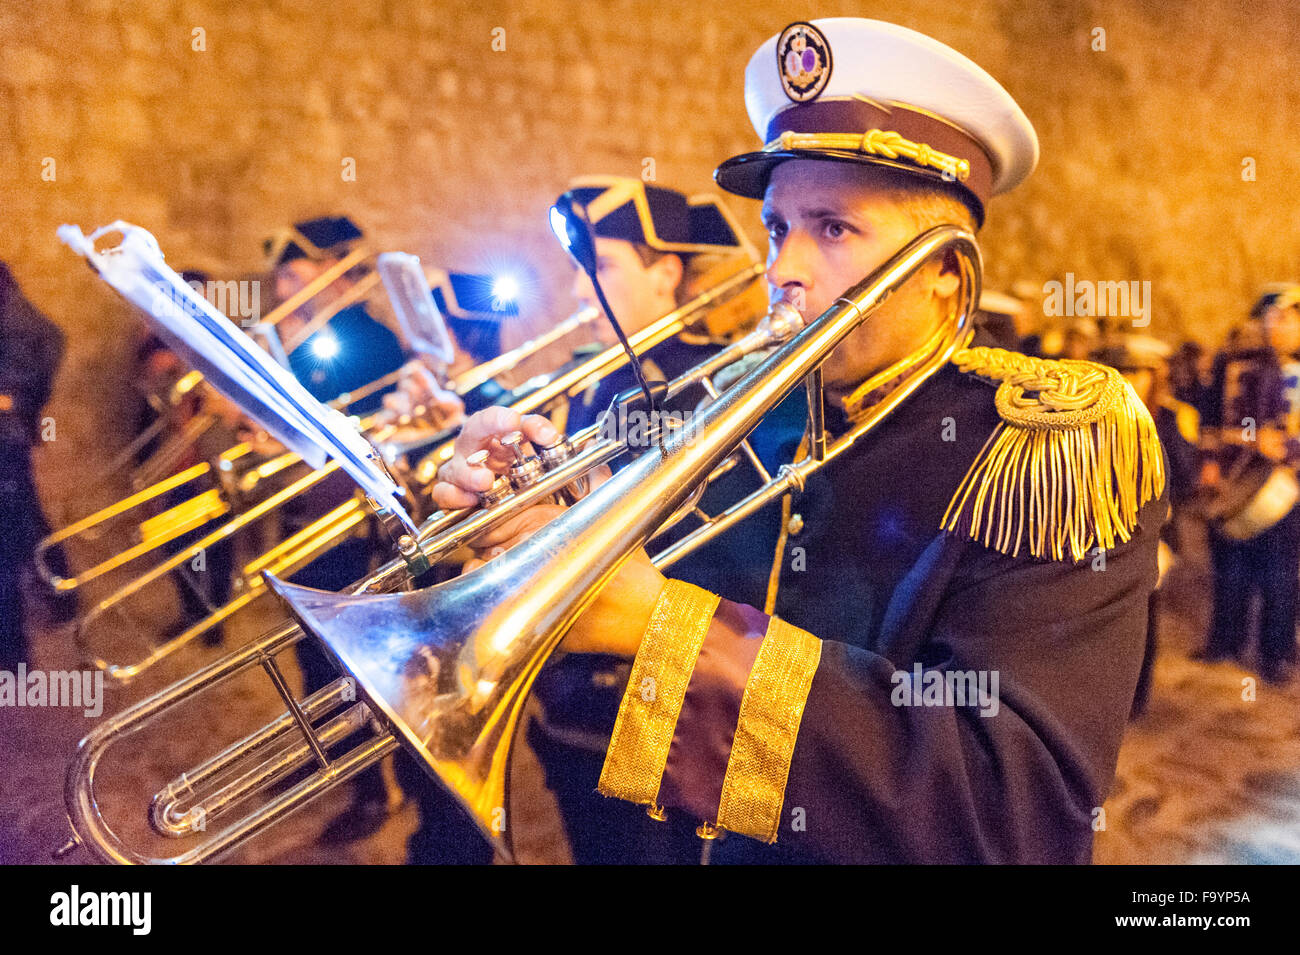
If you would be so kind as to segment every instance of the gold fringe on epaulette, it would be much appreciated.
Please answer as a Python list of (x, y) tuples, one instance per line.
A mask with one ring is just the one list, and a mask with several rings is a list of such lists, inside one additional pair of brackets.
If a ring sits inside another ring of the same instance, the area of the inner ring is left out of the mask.
[(1096, 546), (1106, 551), (1131, 538), (1140, 506), (1164, 492), (1163, 452), (1151, 416), (1128, 382), (1116, 370), (1085, 361), (1035, 359), (999, 349), (975, 348), (958, 351), (952, 359), (962, 370), (1001, 380), (995, 398), (1001, 421), (960, 483), (942, 523), (945, 530), (964, 534), (1002, 553), (1017, 556), (1023, 546), (1036, 558), (1080, 561)]

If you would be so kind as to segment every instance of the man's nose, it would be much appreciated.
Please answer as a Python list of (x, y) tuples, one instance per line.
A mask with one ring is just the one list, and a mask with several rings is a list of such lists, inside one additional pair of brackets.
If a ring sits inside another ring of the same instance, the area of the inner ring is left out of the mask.
[(776, 290), (782, 290), (793, 296), (796, 306), (801, 308), (800, 299), (812, 289), (812, 261), (815, 250), (815, 244), (810, 237), (792, 231), (783, 240), (778, 250), (770, 254), (766, 277), (771, 287)]

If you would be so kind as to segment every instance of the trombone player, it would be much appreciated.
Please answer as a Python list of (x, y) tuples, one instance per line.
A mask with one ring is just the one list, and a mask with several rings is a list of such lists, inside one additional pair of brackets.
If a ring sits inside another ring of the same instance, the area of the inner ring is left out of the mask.
[[(1162, 452), (1148, 413), (1118, 374), (1087, 362), (1051, 362), (994, 349), (960, 348), (876, 427), (774, 507), (699, 552), (715, 570), (692, 581), (666, 579), (641, 552), (626, 563), (576, 621), (560, 647), (570, 652), (616, 654), (633, 662), (595, 788), (605, 796), (646, 807), (651, 817), (697, 819), (717, 861), (1088, 863), (1142, 661), (1148, 597), (1155, 583), (1157, 537), (1166, 511)], [(928, 36), (876, 20), (845, 18), (791, 24), (760, 47), (746, 71), (746, 103), (764, 148), (724, 162), (714, 177), (729, 192), (762, 200), (770, 287), (810, 320), (919, 233), (942, 222), (978, 229), (991, 196), (1019, 185), (1037, 163), (1037, 135), (1011, 96), (980, 66)], [(888, 395), (909, 367), (944, 342), (961, 284), (954, 264), (945, 257), (922, 268), (834, 352), (823, 367), (825, 415), (831, 434), (843, 434)], [(549, 444), (545, 421), (492, 408), (469, 417), (432, 493), (442, 508), (469, 506), (492, 484), (502, 435), (519, 428), (536, 443)], [(759, 424), (751, 441), (770, 470), (810, 453), (795, 394)], [(558, 506), (527, 509), (476, 542), (481, 559), (490, 559), (557, 515)]]
[[(689, 196), (677, 190), (626, 177), (588, 176), (570, 181), (566, 195), (583, 209), (593, 228), (599, 280), (612, 309), (630, 337), (679, 307), (720, 277), (758, 259), (722, 200), (711, 194)], [(630, 670), (628, 662), (617, 655), (587, 654), (557, 661), (540, 674), (532, 695), (540, 704), (527, 728), (529, 747), (537, 757), (562, 818), (567, 846), (559, 847), (543, 836), (534, 840), (537, 851), (546, 858), (587, 863), (640, 861), (688, 861), (700, 851), (692, 834), (654, 825), (633, 807), (609, 806), (592, 785), (608, 740), (608, 729)], [(642, 354), (641, 368), (647, 379), (670, 381), (718, 351), (737, 323), (751, 323), (763, 310), (762, 287), (758, 284), (711, 311), (703, 320)], [(565, 414), (552, 419), (572, 434), (596, 422), (615, 397), (637, 384), (631, 368), (623, 367), (569, 400)], [(574, 365), (618, 342), (608, 323), (596, 323), (594, 341), (574, 351)], [(600, 307), (591, 279), (576, 267), (571, 291), (581, 307)], [(695, 387), (672, 399), (670, 411), (690, 411), (706, 394)]]
[[(610, 305), (629, 337), (683, 304), (741, 263), (758, 260), (755, 252), (723, 203), (714, 195), (687, 196), (682, 192), (629, 177), (589, 176), (572, 180), (565, 195), (584, 210), (594, 232), (599, 279)], [(642, 356), (641, 365), (647, 379), (670, 380), (720, 349), (724, 336), (762, 312), (763, 302), (747, 292), (714, 309), (703, 321), (652, 348)], [(637, 384), (632, 371), (626, 367), (612, 373), (571, 401), (561, 426), (571, 434), (595, 422), (615, 396)], [(594, 341), (574, 353), (574, 363), (619, 343), (609, 323), (596, 323)], [(591, 280), (582, 269), (576, 267), (571, 291), (581, 307), (600, 307)], [(681, 400), (694, 404), (704, 393), (685, 394)]]

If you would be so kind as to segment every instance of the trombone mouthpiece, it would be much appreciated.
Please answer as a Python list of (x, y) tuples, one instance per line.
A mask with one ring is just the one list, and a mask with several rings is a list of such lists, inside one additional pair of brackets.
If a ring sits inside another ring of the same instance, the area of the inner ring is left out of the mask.
[(760, 321), (760, 328), (776, 341), (784, 341), (801, 331), (807, 324), (795, 303), (798, 296), (803, 295), (802, 290), (782, 290), (778, 296), (772, 301), (765, 317)]

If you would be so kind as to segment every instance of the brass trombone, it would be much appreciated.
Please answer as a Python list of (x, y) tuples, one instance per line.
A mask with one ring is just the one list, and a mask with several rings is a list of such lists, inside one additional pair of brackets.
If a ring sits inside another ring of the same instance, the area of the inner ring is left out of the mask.
[[(661, 434), (657, 443), (534, 536), (469, 574), (424, 590), (398, 593), (412, 582), (405, 560), (392, 560), (342, 594), (327, 594), (269, 579), (307, 630), (288, 624), (100, 725), (81, 742), (64, 789), (73, 836), (60, 853), (84, 844), (101, 860), (122, 863), (190, 863), (216, 859), (404, 743), (459, 800), (489, 840), (507, 857), (512, 851), (505, 811), (505, 785), (511, 740), (531, 683), (569, 626), (623, 563), (699, 495), (765, 415), (801, 382), (806, 386), (813, 437), (809, 458), (782, 468), (758, 489), (654, 559), (663, 568), (792, 489), (852, 446), (935, 373), (968, 338), (969, 320), (979, 298), (981, 267), (975, 237), (955, 226), (939, 226), (913, 240), (809, 324), (786, 301), (777, 302), (757, 329), (669, 385), (670, 394), (704, 381), (742, 357), (775, 349), (695, 417), (689, 428)], [(162, 788), (153, 800), (154, 829), (171, 837), (205, 832), (202, 842), (172, 857), (151, 857), (124, 844), (100, 813), (93, 785), (104, 752), (201, 691), (260, 664), (288, 705), (285, 715)], [(820, 363), (928, 260), (947, 251), (956, 255), (961, 279), (960, 305), (947, 333), (888, 371), (906, 370), (905, 380), (847, 433), (830, 441), (823, 427)], [(506, 499), (480, 509), (435, 514), (419, 529), (418, 549), (431, 563), (527, 506), (542, 502), (627, 449), (625, 443), (600, 436), (598, 424), (519, 466)], [(301, 702), (292, 697), (274, 657), (309, 633), (323, 638), (349, 675)], [(209, 824), (315, 762), (314, 773), (208, 835)], [(341, 756), (330, 756), (331, 744), (364, 725), (375, 727), (375, 735)]]
[[(256, 468), (234, 485), (241, 461), (253, 452), (249, 443), (237, 443), (217, 457), (215, 463), (203, 462), (169, 475), (170, 467), (215, 419), (210, 415), (201, 415), (166, 442), (166, 448), (133, 476), (131, 495), (47, 535), (37, 546), (36, 566), (51, 588), (60, 593), (73, 591), (162, 546), (181, 535), (229, 512), (232, 506), (221, 492), (237, 491), (246, 496), (256, 479), (269, 476), (296, 462), (281, 458), (271, 469)], [(72, 577), (64, 578), (50, 568), (45, 558), (51, 548), (79, 538), (96, 539), (108, 523), (183, 486), (214, 474), (217, 480), (212, 488), (195, 494), (185, 502), (137, 525), (138, 540), (130, 547)], [(269, 330), (351, 270), (370, 258), (365, 248), (357, 247), (266, 315), (258, 325)], [(163, 413), (114, 458), (114, 464), (123, 465), (170, 423), (174, 414)], [(166, 411), (174, 410), (182, 398), (204, 383), (202, 374), (191, 370), (170, 389)], [(337, 400), (332, 405), (340, 410), (398, 381), (398, 374), (390, 374)], [(320, 311), (326, 321), (354, 300), (351, 294), (359, 288), (364, 296), (374, 287), (378, 277), (371, 272), (343, 297)], [(109, 468), (106, 477), (118, 468)]]
[[(235, 579), (235, 596), (133, 662), (111, 662), (95, 650), (93, 635), (107, 615), (147, 587), (176, 571), (204, 550), (229, 539), (327, 479), (338, 467), (330, 464), (307, 473), (232, 517), (174, 554), (121, 584), (90, 607), (73, 632), (81, 658), (122, 686), (257, 600), (265, 591), (263, 571), (287, 577), (354, 533), (370, 513), (362, 499), (356, 497), (246, 564)], [(222, 484), (195, 494), (190, 499), (139, 525), (140, 541), (67, 581), (55, 578), (58, 589), (74, 589), (162, 547), (168, 542), (237, 510), (261, 483), (301, 463), (297, 454), (285, 452), (240, 473), (234, 463), (251, 451), (242, 443), (218, 458), (215, 471)], [(634, 352), (641, 354), (686, 329), (700, 315), (732, 299), (763, 275), (762, 264), (746, 265), (631, 337)], [(552, 376), (510, 405), (521, 413), (548, 409), (628, 363), (620, 346), (613, 346), (571, 369)], [(458, 394), (465, 394), (593, 320), (599, 312), (585, 308), (546, 332), (493, 359), (458, 374), (447, 385)], [(211, 465), (200, 464), (67, 527), (42, 542), (41, 551), (210, 473)], [(430, 484), (440, 463), (452, 453), (451, 433), (421, 439), (420, 447), (436, 446), (412, 470), (410, 481), (417, 490)], [(394, 428), (379, 427), (380, 415), (362, 420), (361, 427), (390, 461), (410, 449), (389, 439)], [(398, 371), (337, 400), (350, 403), (397, 380)]]

